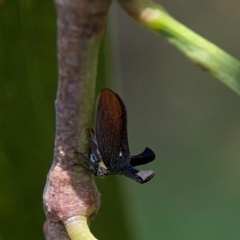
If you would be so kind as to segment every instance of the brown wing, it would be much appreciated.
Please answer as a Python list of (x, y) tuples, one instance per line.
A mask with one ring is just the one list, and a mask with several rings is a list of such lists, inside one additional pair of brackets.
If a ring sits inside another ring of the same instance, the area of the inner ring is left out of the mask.
[(122, 112), (122, 118), (123, 122), (122, 131), (122, 137), (121, 146), (122, 158), (125, 159), (130, 157), (130, 152), (128, 143), (127, 128), (127, 113), (125, 105), (122, 100), (117, 93), (116, 96), (117, 97), (119, 102), (121, 106)]
[(108, 89), (104, 89), (100, 94), (98, 101), (97, 107), (96, 128), (96, 136), (98, 147), (104, 162), (110, 170), (115, 168), (116, 164), (118, 164), (120, 159), (120, 155), (124, 156), (127, 154), (124, 152), (129, 152), (127, 141), (126, 124), (126, 112), (125, 107), (119, 96), (115, 94), (115, 93)]

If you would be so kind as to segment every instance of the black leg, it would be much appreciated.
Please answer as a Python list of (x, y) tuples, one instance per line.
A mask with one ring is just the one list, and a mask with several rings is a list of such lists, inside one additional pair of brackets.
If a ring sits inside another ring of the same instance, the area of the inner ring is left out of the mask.
[(96, 176), (99, 174), (97, 174), (98, 172), (98, 164), (91, 161), (91, 159), (85, 154), (81, 153), (77, 151), (75, 151), (75, 153), (80, 154), (82, 157), (83, 155), (84, 162), (79, 164), (80, 165), (86, 169), (86, 170), (90, 172)]

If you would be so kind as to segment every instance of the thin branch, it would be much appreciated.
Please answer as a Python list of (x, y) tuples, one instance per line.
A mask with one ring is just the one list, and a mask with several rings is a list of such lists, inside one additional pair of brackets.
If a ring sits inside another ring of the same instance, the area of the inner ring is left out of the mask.
[(162, 36), (177, 48), (193, 62), (197, 66), (203, 70), (211, 74), (221, 81), (240, 95), (240, 62), (236, 59), (218, 47), (192, 31), (171, 17), (163, 7), (149, 0), (118, 0), (121, 5), (128, 13), (132, 17), (145, 27), (150, 30)]
[(54, 156), (53, 163), (48, 175), (43, 197), (45, 214), (48, 220), (44, 232), (49, 235), (51, 240), (58, 239), (66, 239), (66, 235), (61, 232), (56, 230), (63, 222), (72, 240), (80, 239), (95, 239), (91, 234), (88, 228), (89, 221), (94, 218), (100, 206), (100, 195), (93, 179), (92, 175), (85, 171), (79, 164), (75, 164), (77, 160), (74, 153), (76, 150), (84, 153), (88, 153), (88, 135), (87, 130), (90, 126), (90, 122), (92, 117), (94, 104), (95, 84), (98, 54), (101, 41), (105, 31), (107, 12), (110, 5), (110, 0), (55, 0), (58, 16), (58, 54), (59, 76), (58, 89), (56, 103), (56, 132)]

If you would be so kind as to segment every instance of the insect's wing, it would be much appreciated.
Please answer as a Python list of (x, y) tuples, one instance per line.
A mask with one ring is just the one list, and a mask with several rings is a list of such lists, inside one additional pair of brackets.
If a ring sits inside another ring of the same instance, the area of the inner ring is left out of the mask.
[(122, 117), (121, 115), (122, 121), (122, 130), (121, 147), (121, 151), (122, 159), (128, 159), (130, 157), (130, 153), (128, 141), (127, 130), (127, 113), (125, 105), (122, 100), (117, 93), (116, 96), (118, 100), (121, 107)]
[(122, 151), (122, 142), (124, 134), (124, 126), (125, 122), (124, 118), (125, 114), (125, 109), (124, 105), (118, 96), (109, 89), (104, 89), (100, 94), (98, 101), (97, 107), (96, 128), (96, 136), (98, 147), (104, 162), (108, 169), (111, 170), (115, 168), (116, 164), (118, 164), (120, 159), (119, 156)]
[(150, 149), (146, 147), (144, 151), (140, 154), (135, 156), (131, 156), (130, 161), (131, 166), (137, 166), (146, 164), (154, 160), (155, 158), (155, 153)]

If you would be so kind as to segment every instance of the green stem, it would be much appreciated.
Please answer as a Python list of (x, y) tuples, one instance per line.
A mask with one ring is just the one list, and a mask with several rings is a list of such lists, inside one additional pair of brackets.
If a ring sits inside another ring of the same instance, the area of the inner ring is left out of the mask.
[(208, 41), (171, 17), (161, 6), (151, 2), (152, 1), (134, 0), (131, 1), (119, 0), (120, 3), (125, 10), (142, 25), (148, 29), (162, 36), (170, 43), (180, 50), (183, 53), (195, 64), (205, 71), (211, 74), (221, 81), (240, 95), (240, 62), (236, 59), (212, 43)]
[(83, 216), (75, 216), (64, 221), (64, 224), (67, 230), (68, 234), (72, 240), (97, 240), (91, 233), (88, 226), (88, 222), (87, 217)]

